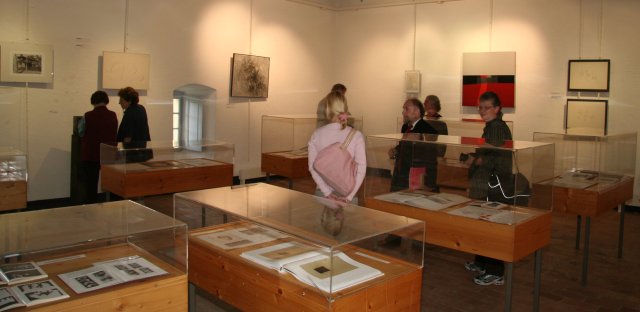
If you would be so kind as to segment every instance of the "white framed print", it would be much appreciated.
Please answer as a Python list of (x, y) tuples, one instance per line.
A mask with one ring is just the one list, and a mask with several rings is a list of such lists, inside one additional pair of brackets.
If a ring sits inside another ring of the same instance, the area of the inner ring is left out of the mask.
[(49, 83), (53, 83), (53, 49), (51, 45), (36, 44), (28, 43), (4, 42), (0, 44), (0, 81), (5, 82), (20, 82)]
[(129, 86), (137, 90), (149, 90), (150, 62), (150, 54), (135, 53), (113, 52), (103, 51), (102, 78), (102, 87), (105, 89), (118, 89)]
[(418, 94), (420, 93), (421, 85), (421, 76), (420, 71), (412, 70), (408, 70), (406, 71), (405, 72), (405, 93)]

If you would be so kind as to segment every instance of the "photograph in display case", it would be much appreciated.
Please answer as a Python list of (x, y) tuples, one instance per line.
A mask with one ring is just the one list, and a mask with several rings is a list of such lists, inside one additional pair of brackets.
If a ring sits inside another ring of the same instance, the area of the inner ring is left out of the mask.
[(0, 311), (6, 311), (14, 308), (27, 306), (28, 307), (64, 299), (69, 298), (69, 295), (52, 280), (42, 281), (22, 284), (11, 287), (0, 288)]
[(592, 60), (582, 59), (584, 60), (569, 60), (568, 67), (568, 91), (581, 91), (604, 92), (609, 92), (610, 80), (610, 59)]
[(486, 91), (492, 91), (499, 95), (503, 107), (510, 108), (515, 107), (515, 85), (516, 63), (516, 52), (479, 52), (477, 53), (463, 53), (463, 71), (462, 106), (477, 106), (479, 96)]
[(49, 83), (53, 83), (53, 50), (52, 46), (39, 44), (23, 43), (4, 42), (0, 44), (0, 81), (5, 82), (20, 82)]
[(569, 99), (567, 101), (565, 117), (565, 128), (567, 134), (590, 135), (607, 135), (608, 100), (587, 100)]
[(232, 66), (231, 89), (231, 97), (266, 98), (268, 97), (270, 58), (259, 56), (234, 53)]

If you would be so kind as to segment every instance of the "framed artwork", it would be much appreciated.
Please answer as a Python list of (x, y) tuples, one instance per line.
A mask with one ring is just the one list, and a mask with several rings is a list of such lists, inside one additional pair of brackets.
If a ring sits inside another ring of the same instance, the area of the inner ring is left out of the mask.
[(102, 87), (105, 89), (119, 89), (128, 86), (138, 90), (148, 90), (149, 86), (150, 58), (150, 54), (133, 53), (111, 52), (103, 51), (102, 76)]
[(492, 91), (498, 94), (503, 107), (511, 108), (515, 107), (515, 77), (516, 63), (515, 52), (482, 52), (478, 53), (463, 53), (462, 103), (463, 106), (477, 106), (479, 97), (483, 92)]
[(593, 100), (569, 99), (565, 108), (565, 129), (567, 134), (586, 135), (607, 135), (608, 100)]
[(412, 71), (405, 71), (405, 93), (418, 94), (420, 93), (421, 85), (421, 76), (420, 71), (410, 70)]
[(606, 59), (600, 60), (588, 60), (569, 60), (568, 67), (568, 91), (581, 91), (604, 92), (609, 92), (610, 80), (610, 60)]
[(269, 72), (270, 58), (258, 56), (234, 53), (232, 65), (231, 90), (231, 96), (234, 97), (261, 98), (268, 98)]
[(20, 82), (49, 83), (53, 83), (53, 51), (52, 46), (26, 43), (11, 43), (8, 42), (0, 44), (0, 81), (7, 82)]

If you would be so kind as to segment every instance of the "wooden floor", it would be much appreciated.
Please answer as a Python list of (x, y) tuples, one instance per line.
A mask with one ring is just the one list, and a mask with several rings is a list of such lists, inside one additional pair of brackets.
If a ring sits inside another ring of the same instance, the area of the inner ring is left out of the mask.
[[(540, 303), (541, 311), (594, 311), (603, 312), (616, 311), (625, 312), (640, 311), (640, 213), (627, 213), (625, 219), (625, 233), (624, 254), (622, 259), (617, 259), (617, 250), (619, 213), (612, 211), (592, 220), (589, 277), (588, 285), (584, 287), (580, 285), (580, 277), (582, 261), (582, 250), (575, 250), (576, 217), (559, 213), (553, 213), (552, 236), (551, 244), (543, 251), (541, 296)], [(472, 281), (473, 273), (466, 271), (463, 265), (465, 261), (472, 259), (472, 255), (428, 245), (425, 249), (425, 266), (423, 278), (422, 311), (504, 311), (504, 286), (477, 286)], [(533, 267), (533, 257), (529, 256), (522, 261), (516, 263), (514, 271), (513, 311), (530, 311), (532, 303)], [(197, 311), (232, 311), (233, 309), (216, 304), (215, 300), (205, 294), (197, 297)], [(172, 203), (170, 196), (144, 199), (147, 205), (166, 211)], [(310, 179), (295, 180), (294, 189), (309, 193), (313, 193), (315, 185)], [(274, 179), (270, 183), (284, 187), (288, 187), (288, 181)]]

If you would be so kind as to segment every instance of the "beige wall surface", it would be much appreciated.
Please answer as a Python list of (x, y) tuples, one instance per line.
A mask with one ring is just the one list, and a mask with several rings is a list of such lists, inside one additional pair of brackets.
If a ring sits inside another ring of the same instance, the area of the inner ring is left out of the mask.
[[(1, 84), (0, 103), (21, 103), (24, 113), (10, 111), (26, 120), (24, 133), (29, 160), (29, 200), (67, 197), (69, 193), (70, 141), (72, 117), (90, 109), (89, 95), (99, 87), (100, 56), (107, 51), (142, 53), (149, 54), (151, 59), (149, 89), (140, 100), (148, 109), (152, 139), (171, 140), (171, 102), (173, 90), (186, 84), (202, 84), (217, 90), (204, 109), (205, 137), (236, 143), (235, 173), (244, 179), (260, 176), (260, 121), (263, 114), (314, 114), (317, 104), (335, 81), (347, 84), (349, 105), (354, 115), (363, 116), (365, 134), (394, 133), (403, 100), (404, 71), (415, 69), (422, 73), (422, 97), (433, 93), (441, 97), (444, 117), (476, 117), (475, 109), (460, 107), (461, 91), (462, 52), (516, 51), (516, 108), (505, 111), (505, 119), (514, 121), (514, 137), (519, 140), (531, 140), (534, 131), (562, 132), (566, 97), (578, 95), (566, 93), (568, 59), (589, 58), (611, 58), (611, 90), (609, 94), (580, 94), (585, 98), (606, 97), (609, 101), (609, 133), (637, 131), (640, 113), (634, 92), (640, 82), (640, 40), (636, 32), (640, 27), (640, 1), (630, 0), (469, 0), (335, 11), (284, 0), (121, 0), (0, 0), (0, 41), (29, 42), (53, 45), (55, 82), (47, 85)], [(230, 63), (233, 52), (271, 57), (269, 99), (258, 101), (229, 98)], [(112, 92), (110, 108), (121, 116), (116, 95)]]

